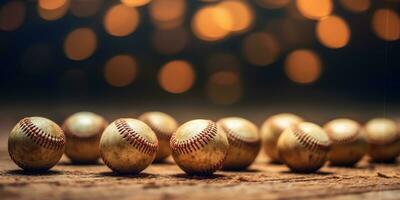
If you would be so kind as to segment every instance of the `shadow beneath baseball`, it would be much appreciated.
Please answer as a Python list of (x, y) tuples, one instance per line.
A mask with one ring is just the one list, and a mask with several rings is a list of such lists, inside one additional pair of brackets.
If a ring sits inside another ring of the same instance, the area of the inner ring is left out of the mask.
[(128, 174), (123, 173), (111, 172), (102, 172), (97, 175), (99, 177), (105, 177), (103, 176), (110, 177), (115, 177), (132, 178), (153, 178), (158, 177), (154, 174), (144, 173), (143, 172), (138, 174), (132, 174), (126, 173)]
[(245, 173), (252, 173), (261, 172), (261, 170), (255, 169), (222, 169), (222, 171), (227, 172), (242, 173), (242, 172)]
[(99, 166), (104, 165), (104, 164), (98, 161), (94, 162), (75, 162), (67, 161), (63, 161), (58, 164), (58, 165), (67, 166)]
[(288, 170), (286, 171), (282, 171), (279, 173), (288, 174), (304, 174), (317, 175), (321, 175), (325, 176), (326, 175), (331, 175), (335, 173), (331, 172), (322, 171), (310, 172), (297, 172)]
[(34, 176), (42, 176), (47, 175), (45, 176), (52, 175), (58, 175), (63, 174), (63, 172), (55, 170), (43, 171), (27, 171), (18, 169), (16, 170), (10, 170), (6, 172), (6, 174), (13, 175), (17, 175)]
[(171, 177), (178, 178), (183, 178), (187, 179), (198, 180), (213, 179), (226, 178), (227, 176), (220, 174), (204, 175), (190, 175), (182, 173), (180, 174), (171, 175), (173, 176)]
[(166, 160), (162, 161), (155, 161), (151, 164), (154, 165), (175, 165), (175, 162)]

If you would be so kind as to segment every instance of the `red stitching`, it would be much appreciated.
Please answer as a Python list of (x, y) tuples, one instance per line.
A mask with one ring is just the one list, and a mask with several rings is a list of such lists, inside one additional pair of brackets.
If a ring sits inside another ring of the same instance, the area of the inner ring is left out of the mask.
[(239, 148), (243, 145), (244, 145), (251, 148), (254, 145), (256, 145), (260, 143), (260, 141), (254, 141), (248, 142), (250, 141), (245, 141), (244, 139), (240, 137), (233, 131), (227, 127), (222, 123), (220, 124), (221, 128), (228, 134), (226, 134), (229, 140), (229, 144), (235, 146)]
[[(63, 133), (60, 137), (53, 136), (45, 132), (35, 125), (33, 124), (29, 118), (24, 118), (19, 122), (19, 126), (23, 132), (25, 134), (37, 144), (47, 149), (54, 150), (60, 150), (64, 147), (65, 143), (65, 137)], [(63, 132), (61, 129), (59, 131)]]
[(161, 139), (170, 140), (172, 133), (174, 133), (164, 131), (154, 126), (149, 120), (145, 118), (146, 119), (142, 119), (142, 121), (146, 123), (156, 134), (159, 139)]
[(299, 128), (299, 127), (296, 126), (291, 128), (295, 136), (301, 144), (311, 151), (313, 152), (324, 151), (328, 151), (329, 149), (329, 142), (323, 143), (305, 133), (304, 131)]
[(195, 136), (187, 140), (182, 141), (178, 141), (175, 135), (176, 134), (173, 134), (170, 141), (171, 146), (170, 144), (172, 150), (179, 154), (188, 154), (195, 151), (199, 150), (205, 147), (208, 143), (210, 141), (217, 135), (217, 127), (215, 123), (215, 122), (210, 121), (205, 129)]
[(125, 120), (121, 119), (119, 119), (115, 121), (115, 125), (118, 131), (125, 140), (136, 148), (141, 152), (147, 154), (152, 154), (156, 152), (157, 152), (158, 146), (158, 141), (155, 142), (157, 143), (151, 143), (141, 136), (131, 128), (130, 128), (128, 124)]

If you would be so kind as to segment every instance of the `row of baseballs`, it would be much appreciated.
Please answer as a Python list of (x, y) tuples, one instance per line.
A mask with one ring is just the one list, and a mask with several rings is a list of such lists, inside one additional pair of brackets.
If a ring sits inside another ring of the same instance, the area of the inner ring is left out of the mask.
[(139, 173), (153, 162), (159, 162), (172, 154), (177, 165), (188, 174), (206, 175), (212, 173), (221, 168), (228, 170), (243, 170), (252, 164), (259, 152), (261, 146), (273, 162), (286, 164), (293, 172), (312, 172), (318, 170), (329, 160), (332, 165), (351, 166), (357, 163), (366, 153), (375, 161), (394, 161), (400, 153), (400, 140), (399, 127), (393, 120), (382, 118), (372, 119), (363, 126), (351, 119), (338, 119), (330, 121), (322, 128), (314, 123), (306, 122), (299, 116), (287, 113), (275, 115), (266, 120), (259, 131), (256, 125), (245, 119), (237, 117), (223, 118), (216, 122), (200, 119), (188, 121), (180, 126), (174, 118), (164, 113), (158, 112), (146, 112), (137, 119), (125, 118), (118, 119), (110, 124), (102, 117), (90, 112), (80, 112), (72, 115), (66, 119), (61, 128), (51, 120), (40, 117), (30, 117), (22, 119), (13, 129), (9, 135), (8, 146), (9, 155), (14, 162), (24, 170), (37, 171), (47, 170), (57, 164), (64, 152), (73, 163), (94, 163), (100, 157), (109, 168), (118, 173)]

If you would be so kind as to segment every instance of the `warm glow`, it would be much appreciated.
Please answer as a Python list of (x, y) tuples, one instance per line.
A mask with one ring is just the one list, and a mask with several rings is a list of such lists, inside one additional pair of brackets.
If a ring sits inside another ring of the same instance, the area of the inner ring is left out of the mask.
[(54, 10), (59, 8), (63, 6), (67, 3), (68, 0), (38, 0), (38, 4), (42, 9), (49, 10)]
[[(53, 9), (48, 9), (41, 7), (43, 6), (38, 6), (38, 12), (40, 17), (45, 20), (52, 21), (57, 20), (63, 17), (67, 12), (69, 8), (70, 2), (71, 1), (60, 1), (56, 0), (55, 2), (59, 2), (57, 4), (53, 3), (46, 4), (46, 7), (55, 8)], [(64, 4), (59, 4), (62, 3)], [(51, 0), (47, 0), (49, 1)]]
[(188, 35), (185, 29), (181, 27), (178, 28), (166, 30), (156, 30), (152, 36), (152, 44), (155, 49), (160, 53), (162, 54), (169, 55), (175, 54), (181, 52), (185, 47), (187, 43), (188, 39)]
[(103, 2), (103, 0), (72, 0), (71, 2), (70, 9), (71, 13), (76, 16), (79, 17), (87, 17), (92, 16), (97, 13), (101, 6)]
[(349, 42), (350, 36), (350, 31), (349, 27), (345, 21), (341, 18), (337, 16), (330, 16), (325, 18), (324, 18), (319, 21), (316, 28), (316, 34), (318, 39), (320, 43), (329, 48), (339, 48), (343, 47)]
[(299, 11), (303, 16), (308, 18), (311, 19), (320, 19), (329, 15), (330, 15), (333, 9), (333, 4), (331, 0), (296, 0), (296, 4)]
[(26, 13), (26, 9), (25, 4), (19, 1), (10, 1), (2, 6), (0, 10), (0, 30), (7, 31), (13, 31), (19, 28), (22, 24), (25, 18)]
[(252, 23), (254, 17), (251, 8), (245, 1), (235, 0), (225, 0), (218, 4), (217, 7), (227, 11), (225, 12), (221, 12), (218, 8), (214, 11), (218, 11), (213, 15), (218, 14), (215, 16), (218, 22), (223, 21), (220, 24), (221, 27), (228, 30), (229, 31), (239, 32), (244, 31), (248, 29)]
[(153, 0), (149, 7), (151, 16), (155, 19), (159, 21), (168, 21), (173, 20), (179, 18), (184, 14), (186, 5), (184, 0)]
[(211, 75), (207, 82), (206, 88), (206, 92), (209, 97), (214, 103), (227, 105), (228, 104), (232, 104), (238, 101), (242, 94), (242, 88), (238, 74), (234, 72), (230, 71), (220, 71)]
[(259, 33), (253, 33), (249, 35), (244, 39), (243, 46), (243, 52), (246, 59), (250, 64), (260, 66), (269, 65), (275, 61), (279, 54), (280, 48), (278, 43), (276, 39), (271, 35), (267, 33), (257, 32)]
[(139, 23), (139, 14), (136, 8), (132, 7), (129, 7), (123, 4), (118, 4), (109, 9), (106, 14), (104, 20), (104, 25), (107, 32), (111, 35), (120, 37), (129, 35), (130, 34), (135, 31)]
[(222, 27), (226, 24), (231, 24), (228, 12), (225, 10), (218, 7), (212, 6), (208, 6), (201, 9), (196, 12), (192, 22), (192, 29), (195, 35), (199, 38), (206, 41), (214, 41), (222, 39), (229, 34), (229, 30), (225, 28), (229, 26)]
[(133, 7), (137, 7), (142, 6), (147, 4), (152, 0), (121, 0), (121, 2), (128, 6)]
[(287, 5), (290, 1), (291, 0), (256, 0), (255, 2), (261, 6), (265, 8), (272, 9), (276, 9), (281, 8)]
[(65, 40), (64, 45), (64, 51), (67, 57), (72, 60), (82, 60), (86, 59), (91, 56), (94, 52), (96, 48), (97, 44), (97, 39), (96, 35), (91, 29), (87, 28), (79, 28), (69, 33)]
[(187, 62), (182, 60), (177, 60), (169, 62), (162, 67), (159, 73), (159, 83), (162, 88), (168, 92), (177, 94), (185, 92), (191, 88), (194, 82), (195, 78), (195, 74), (193, 68), (190, 63)]
[(137, 66), (136, 62), (132, 56), (126, 55), (117, 55), (108, 60), (105, 66), (104, 71), (104, 76), (107, 82), (111, 85), (115, 87), (122, 87), (131, 84), (136, 77), (137, 73)]
[(342, 6), (349, 11), (356, 13), (364, 12), (365, 11), (369, 8), (371, 3), (370, 0), (341, 0), (339, 1)]
[(400, 20), (398, 15), (395, 11), (388, 9), (380, 9), (376, 11), (375, 10), (372, 21), (372, 27), (376, 35), (380, 38), (387, 41), (394, 41), (399, 39), (400, 37)]
[(297, 83), (306, 84), (311, 83), (315, 81), (320, 77), (322, 69), (321, 68), (321, 63), (320, 59), (316, 53), (310, 50), (297, 50), (289, 54), (285, 62), (285, 70), (287, 75), (289, 79)]

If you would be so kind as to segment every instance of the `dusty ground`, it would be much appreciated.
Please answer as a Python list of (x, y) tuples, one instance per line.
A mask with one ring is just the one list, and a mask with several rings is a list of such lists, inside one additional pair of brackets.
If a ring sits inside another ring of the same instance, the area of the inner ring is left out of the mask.
[[(105, 165), (74, 166), (65, 158), (49, 172), (44, 174), (26, 174), (13, 164), (7, 153), (7, 134), (12, 127), (21, 117), (34, 115), (49, 116), (44, 111), (32, 111), (28, 113), (22, 112), (12, 118), (0, 116), (0, 199), (36, 199), (40, 200), (49, 199), (53, 200), (62, 199), (95, 199), (99, 200), (108, 199), (220, 199), (317, 199), (325, 198), (330, 199), (400, 199), (400, 165), (391, 164), (369, 164), (366, 159), (355, 168), (337, 168), (326, 166), (318, 173), (312, 174), (296, 174), (289, 172), (285, 166), (269, 164), (265, 156), (260, 155), (256, 163), (246, 172), (217, 172), (214, 176), (206, 178), (202, 177), (187, 177), (171, 160), (163, 164), (153, 164), (138, 176), (120, 176), (113, 174)], [(247, 116), (259, 125), (266, 114), (259, 113), (255, 115), (248, 111)], [(60, 121), (72, 111), (52, 111), (62, 114), (52, 119)], [(331, 115), (317, 117), (313, 121), (325, 121), (332, 117)], [(185, 113), (177, 114), (180, 121), (187, 118)], [(207, 116), (193, 116), (196, 118), (200, 117), (219, 116), (210, 112)], [(236, 115), (233, 113), (222, 113), (219, 115)], [(116, 118), (110, 115), (109, 119)], [(309, 116), (315, 116), (312, 112)]]

